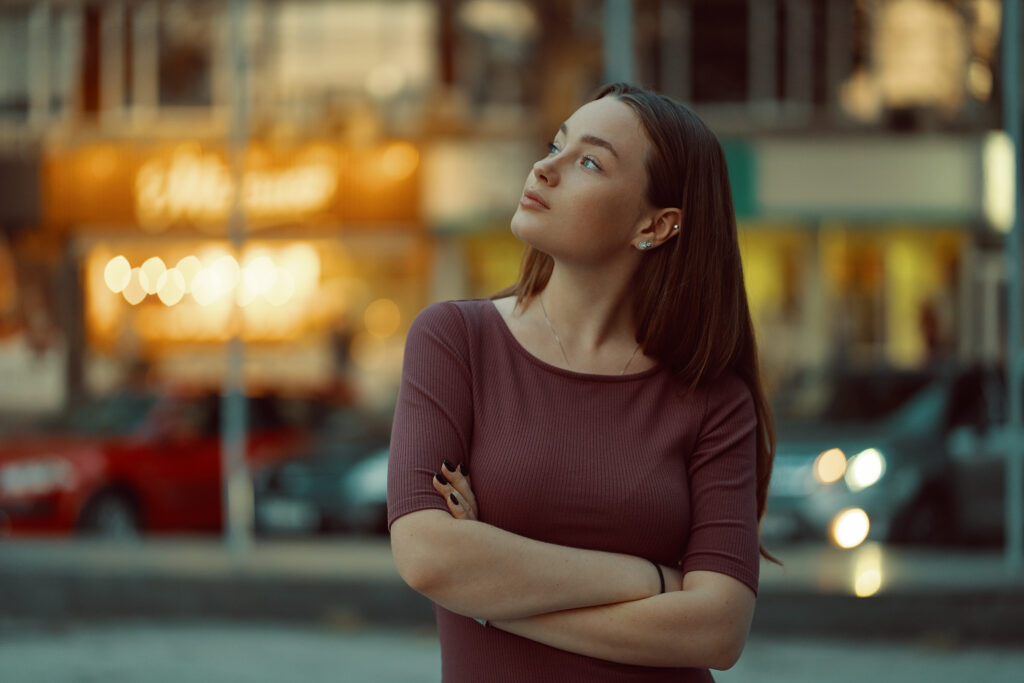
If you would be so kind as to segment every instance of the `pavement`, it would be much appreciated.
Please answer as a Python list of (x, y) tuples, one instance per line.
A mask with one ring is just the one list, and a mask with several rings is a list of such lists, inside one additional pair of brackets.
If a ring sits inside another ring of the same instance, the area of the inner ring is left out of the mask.
[[(131, 542), (78, 539), (0, 539), (0, 618), (65, 621), (137, 618), (319, 623), (343, 627), (428, 627), (434, 619), (430, 602), (407, 587), (396, 573), (386, 538), (329, 537), (309, 539), (258, 540), (245, 551), (231, 551), (216, 537), (153, 537)], [(1024, 572), (1010, 572), (1000, 550), (911, 549), (868, 544), (850, 551), (813, 544), (770, 548), (785, 566), (762, 563), (758, 604), (752, 631), (756, 635), (829, 637), (951, 643), (976, 643), (1024, 648)]]

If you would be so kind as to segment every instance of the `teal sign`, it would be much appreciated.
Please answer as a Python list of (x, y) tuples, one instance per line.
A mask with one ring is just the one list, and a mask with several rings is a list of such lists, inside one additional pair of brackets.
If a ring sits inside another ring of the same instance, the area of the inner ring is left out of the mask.
[(736, 216), (739, 219), (755, 217), (759, 212), (757, 196), (757, 178), (756, 155), (754, 148), (747, 140), (721, 140), (727, 164)]

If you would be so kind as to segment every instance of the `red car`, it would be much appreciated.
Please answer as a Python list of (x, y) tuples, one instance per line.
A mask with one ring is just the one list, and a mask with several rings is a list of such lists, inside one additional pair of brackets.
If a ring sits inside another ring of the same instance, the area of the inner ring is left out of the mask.
[[(222, 528), (222, 501), (220, 447), (220, 399), (218, 395), (170, 392), (161, 394), (122, 393), (78, 406), (63, 418), (30, 434), (0, 441), (0, 533), (50, 533), (89, 532), (112, 536), (129, 536), (144, 532), (214, 532)], [(297, 454), (306, 437), (309, 405), (272, 396), (248, 397), (247, 460), (252, 471)]]

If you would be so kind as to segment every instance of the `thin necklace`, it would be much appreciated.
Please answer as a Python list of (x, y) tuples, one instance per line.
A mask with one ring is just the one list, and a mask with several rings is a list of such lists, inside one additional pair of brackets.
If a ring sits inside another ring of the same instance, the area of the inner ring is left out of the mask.
[[(563, 345), (549, 318), (544, 304), (542, 295), (538, 295), (538, 300), (540, 301), (542, 312), (548, 327), (559, 347), (567, 367), (572, 371), (572, 366), (569, 361)], [(640, 344), (638, 343), (625, 365), (618, 375), (625, 375), (626, 370), (629, 366), (639, 350)]]

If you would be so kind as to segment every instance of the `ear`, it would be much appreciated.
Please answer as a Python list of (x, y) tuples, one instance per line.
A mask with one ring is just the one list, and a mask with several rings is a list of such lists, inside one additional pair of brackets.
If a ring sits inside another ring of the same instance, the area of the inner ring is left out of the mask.
[(657, 248), (674, 237), (682, 228), (682, 211), (677, 208), (666, 208), (658, 210), (650, 216), (649, 220), (637, 231), (632, 242), (634, 247), (638, 248), (641, 243), (650, 243), (649, 247), (639, 250), (648, 251)]

